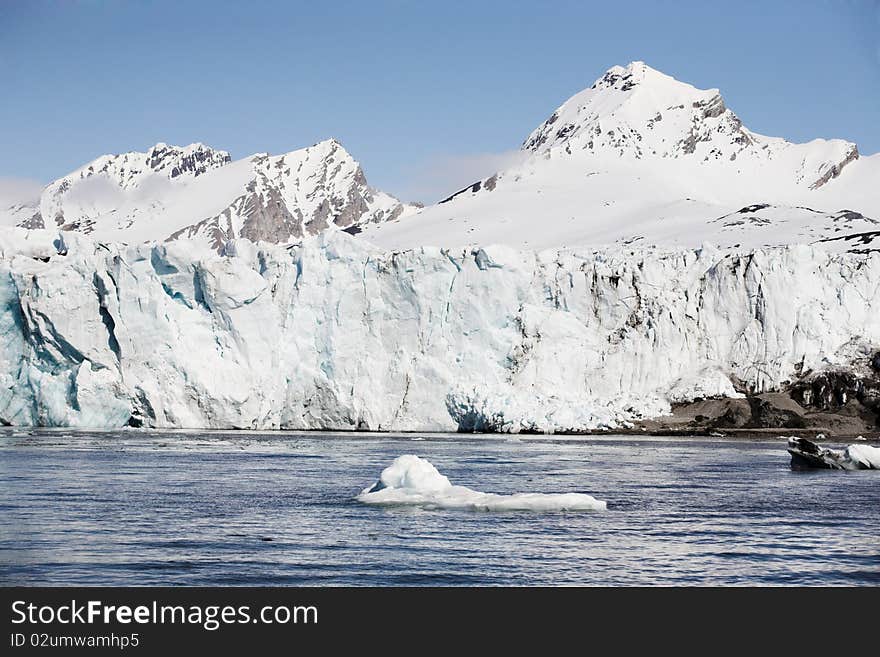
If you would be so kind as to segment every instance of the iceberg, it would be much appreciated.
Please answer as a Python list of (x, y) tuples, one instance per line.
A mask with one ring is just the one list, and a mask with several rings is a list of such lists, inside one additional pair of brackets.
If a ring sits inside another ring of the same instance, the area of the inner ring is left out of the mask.
[(396, 458), (393, 463), (382, 471), (380, 478), (374, 485), (363, 490), (356, 499), (364, 504), (385, 505), (409, 505), (447, 509), (465, 509), (483, 511), (535, 511), (540, 512), (563, 511), (591, 511), (606, 510), (606, 502), (582, 493), (520, 493), (507, 495), (482, 492), (463, 486), (454, 485), (428, 461), (415, 455), (403, 455)]

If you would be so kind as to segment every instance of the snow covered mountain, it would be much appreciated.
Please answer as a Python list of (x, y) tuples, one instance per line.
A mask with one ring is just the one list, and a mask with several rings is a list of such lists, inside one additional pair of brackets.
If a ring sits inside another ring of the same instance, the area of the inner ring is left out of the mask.
[(332, 226), (354, 232), (384, 248), (403, 249), (429, 244), (443, 246), (504, 244), (520, 248), (553, 248), (588, 245), (626, 244), (697, 247), (704, 242), (744, 249), (795, 243), (824, 243), (833, 251), (880, 249), (880, 155), (861, 156), (856, 145), (842, 140), (820, 140), (799, 144), (751, 132), (725, 104), (717, 89), (699, 90), (638, 62), (611, 68), (590, 87), (568, 99), (524, 140), (517, 164), (473, 184), (435, 205), (422, 210), (369, 187), (359, 164), (333, 139), (277, 157), (261, 154), (233, 162), (228, 154), (197, 143), (183, 148), (158, 144), (146, 152), (103, 156), (46, 187), (37, 205), (19, 204), (0, 209), (0, 225), (73, 230), (104, 240), (130, 243), (195, 238), (220, 251), (229, 240), (239, 237), (290, 245)]
[(17, 205), (0, 212), (0, 223), (28, 228), (52, 228), (89, 234), (101, 240), (131, 243), (189, 238), (199, 240), (220, 251), (229, 240), (240, 237), (280, 244), (295, 243), (332, 225), (342, 229), (399, 217), (415, 209), (384, 193), (369, 187), (360, 166), (338, 142), (331, 139), (307, 148), (278, 156), (260, 154), (233, 162), (228, 153), (201, 144), (179, 147), (159, 143), (145, 153), (133, 152), (120, 155), (105, 155), (45, 187), (36, 207)]
[(638, 61), (624, 67), (612, 67), (589, 88), (571, 97), (524, 140), (519, 164), (477, 182), (436, 205), (388, 225), (369, 227), (364, 236), (382, 247), (401, 249), (430, 244), (445, 246), (502, 243), (526, 249), (592, 244), (633, 244), (696, 247), (705, 241), (727, 247), (756, 248), (781, 244), (826, 242), (832, 250), (880, 248), (880, 155), (861, 157), (856, 145), (843, 140), (817, 140), (801, 145), (751, 132), (725, 104), (717, 89), (700, 90), (661, 73)]
[(147, 152), (103, 157), (45, 188), (38, 205), (19, 204), (6, 211), (0, 243), (0, 424), (99, 427), (137, 426), (194, 428), (553, 431), (617, 428), (670, 412), (671, 405), (720, 397), (761, 411), (758, 394), (777, 394), (798, 410), (836, 408), (874, 428), (880, 420), (880, 156), (861, 157), (853, 144), (837, 140), (794, 144), (750, 132), (714, 91), (701, 91), (636, 63), (612, 70), (557, 109), (523, 144), (520, 163), (478, 182), (437, 205), (419, 211), (367, 186), (359, 166), (335, 140), (281, 156), (258, 155), (238, 161), (200, 144), (182, 148), (159, 145)]

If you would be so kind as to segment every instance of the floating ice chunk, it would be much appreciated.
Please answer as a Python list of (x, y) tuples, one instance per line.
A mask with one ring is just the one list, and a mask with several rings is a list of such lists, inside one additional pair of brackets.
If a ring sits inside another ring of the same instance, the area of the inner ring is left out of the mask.
[(851, 445), (846, 448), (844, 453), (848, 459), (856, 465), (858, 469), (880, 469), (880, 448), (866, 445)]
[(492, 511), (578, 511), (605, 510), (607, 506), (605, 501), (598, 500), (589, 495), (580, 493), (548, 494), (540, 493), (522, 493), (507, 495), (480, 492), (463, 486), (454, 485), (428, 461), (414, 455), (402, 455), (381, 473), (380, 480), (356, 497), (362, 503), (384, 505), (419, 505), (433, 508), (464, 509)]
[(818, 468), (849, 470), (880, 469), (880, 448), (864, 445), (850, 445), (843, 450), (826, 448), (804, 438), (790, 437), (788, 441), (788, 450), (791, 455), (791, 465), (793, 469)]

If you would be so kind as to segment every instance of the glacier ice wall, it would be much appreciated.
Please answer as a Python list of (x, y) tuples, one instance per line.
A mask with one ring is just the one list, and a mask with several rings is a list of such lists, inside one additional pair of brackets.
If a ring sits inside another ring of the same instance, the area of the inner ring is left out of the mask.
[(221, 255), (187, 241), (127, 246), (98, 243), (84, 236), (46, 231), (4, 230), (0, 242), (0, 423), (17, 425), (320, 429), (557, 431), (620, 426), (635, 418), (666, 413), (671, 402), (713, 395), (736, 395), (732, 380), (756, 390), (772, 390), (801, 371), (851, 359), (857, 350), (880, 343), (880, 253), (833, 255), (805, 244), (740, 253), (719, 250), (599, 249), (527, 252), (500, 247), (453, 251), (430, 248), (388, 253), (343, 233), (329, 232), (292, 249), (237, 240)]

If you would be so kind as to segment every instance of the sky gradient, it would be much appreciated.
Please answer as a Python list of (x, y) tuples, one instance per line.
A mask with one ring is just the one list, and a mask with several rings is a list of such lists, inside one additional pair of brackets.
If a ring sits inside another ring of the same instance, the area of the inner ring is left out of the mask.
[(719, 87), (728, 104), (752, 131), (799, 141), (835, 136), (857, 142), (864, 154), (880, 152), (880, 0), (841, 0), (702, 2), (525, 2), (516, 0), (475, 2), (336, 1), (322, 6), (314, 2), (129, 2), (0, 0), (0, 190), (14, 178), (48, 182), (103, 154), (145, 149), (159, 141), (184, 145), (198, 140), (241, 157), (257, 152), (282, 153), (334, 136), (362, 163), (370, 184), (408, 200), (433, 201), (491, 170), (565, 99), (590, 84), (610, 66), (638, 60), (701, 88)]

